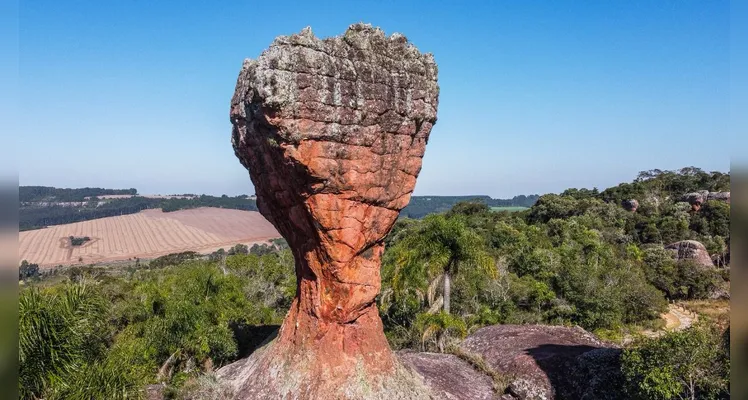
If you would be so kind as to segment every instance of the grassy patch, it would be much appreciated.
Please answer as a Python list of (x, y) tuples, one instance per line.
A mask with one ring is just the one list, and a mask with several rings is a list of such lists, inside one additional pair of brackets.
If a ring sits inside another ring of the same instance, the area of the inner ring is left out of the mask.
[(724, 328), (728, 326), (730, 322), (730, 300), (718, 299), (715, 300), (709, 299), (704, 300), (693, 300), (680, 302), (684, 307), (699, 314), (700, 317), (708, 319), (715, 322), (719, 326)]

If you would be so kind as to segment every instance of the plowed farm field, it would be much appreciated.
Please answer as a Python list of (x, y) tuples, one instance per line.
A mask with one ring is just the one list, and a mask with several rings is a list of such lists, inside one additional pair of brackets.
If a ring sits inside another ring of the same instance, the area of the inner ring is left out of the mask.
[[(28, 231), (19, 232), (19, 259), (45, 266), (88, 264), (135, 259), (149, 259), (172, 253), (187, 251), (209, 253), (221, 248), (227, 249), (239, 243), (250, 245), (267, 241), (280, 236), (273, 226), (257, 212), (206, 207), (165, 213), (160, 210), (146, 210), (136, 214), (104, 218)], [(88, 236), (91, 240), (80, 246), (71, 246), (69, 236), (81, 237)]]

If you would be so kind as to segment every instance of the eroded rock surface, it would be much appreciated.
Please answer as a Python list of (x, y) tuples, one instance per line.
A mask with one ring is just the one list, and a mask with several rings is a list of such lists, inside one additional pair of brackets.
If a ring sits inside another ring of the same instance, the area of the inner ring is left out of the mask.
[(694, 240), (683, 240), (665, 246), (665, 249), (670, 250), (678, 261), (692, 261), (701, 266), (707, 268), (713, 268), (714, 266), (711, 256), (703, 244)]
[(683, 196), (683, 200), (689, 203), (694, 211), (698, 211), (706, 201), (716, 200), (717, 201), (722, 201), (730, 203), (730, 192), (710, 192), (707, 190), (701, 190), (694, 192), (688, 193)]
[[(480, 329), (466, 339), (460, 346), (466, 351), (481, 355), (493, 369), (510, 378), (509, 393), (514, 399), (529, 400), (572, 399), (601, 399), (610, 398), (605, 394), (613, 375), (617, 367), (610, 361), (615, 361), (620, 351), (609, 344), (604, 343), (588, 332), (580, 328), (540, 325), (495, 325)], [(603, 373), (612, 368), (612, 377), (603, 377), (597, 373)], [(615, 389), (611, 388), (610, 396), (615, 396)]]
[(385, 238), (414, 189), (430, 131), (435, 122), (438, 102), (437, 68), (431, 54), (422, 54), (400, 34), (386, 35), (380, 29), (355, 23), (340, 37), (317, 39), (308, 27), (295, 35), (278, 37), (258, 59), (244, 61), (231, 103), (232, 141), (236, 156), (249, 171), (256, 190), (258, 209), (288, 241), (294, 253), (298, 284), (296, 297), (276, 339), (238, 365), (223, 368), (218, 374), (235, 387), (238, 398), (416, 398), (427, 395), (419, 379), (401, 365), (388, 347), (374, 300), (380, 289), (380, 264)]
[(712, 200), (723, 201), (729, 203), (730, 203), (730, 192), (710, 192), (708, 195), (707, 200)]
[(492, 380), (489, 376), (476, 370), (467, 362), (452, 354), (444, 354), (423, 352), (401, 351), (397, 354), (405, 365), (412, 368), (422, 376), (436, 399), (451, 400), (489, 400), (498, 399), (499, 395), (494, 392)]

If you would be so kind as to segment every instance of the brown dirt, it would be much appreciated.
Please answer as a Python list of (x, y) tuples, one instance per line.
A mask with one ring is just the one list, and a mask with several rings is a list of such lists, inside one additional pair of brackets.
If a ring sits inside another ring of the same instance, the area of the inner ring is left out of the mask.
[[(266, 219), (256, 212), (204, 207), (165, 213), (160, 210), (146, 210), (140, 213), (92, 220), (35, 230), (19, 232), (19, 260), (24, 260), (44, 266), (87, 264), (140, 258), (147, 259), (181, 251), (211, 252), (221, 248), (228, 248), (239, 243), (252, 244), (280, 237), (276, 230)], [(79, 247), (70, 246), (68, 236), (89, 236), (92, 240)]]

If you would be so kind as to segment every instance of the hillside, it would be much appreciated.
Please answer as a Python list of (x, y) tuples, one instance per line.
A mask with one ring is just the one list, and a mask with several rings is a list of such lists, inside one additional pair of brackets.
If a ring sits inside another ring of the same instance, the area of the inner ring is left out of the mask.
[[(724, 329), (729, 327), (729, 295), (723, 289), (729, 282), (729, 201), (708, 199), (701, 204), (684, 202), (692, 191), (729, 191), (729, 174), (688, 169), (662, 172), (605, 190), (570, 189), (559, 195), (545, 195), (526, 212), (493, 213), (485, 202), (463, 202), (444, 213), (420, 219), (401, 218), (387, 237), (382, 270), (382, 295), (376, 299), (388, 343), (403, 361), (423, 375), (431, 389), (447, 392), (457, 399), (493, 398), (530, 399), (527, 390), (555, 399), (598, 398), (616, 399), (649, 398), (647, 390), (710, 391), (715, 399), (725, 399), (729, 367), (723, 349)], [(293, 253), (288, 247), (269, 247), (260, 252), (221, 252), (203, 260), (171, 258), (168, 264), (137, 267), (128, 272), (114, 268), (80, 268), (28, 277), (21, 290), (22, 322), (20, 333), (29, 347), (20, 375), (29, 394), (51, 389), (33, 387), (35, 382), (47, 382), (54, 390), (80, 390), (83, 398), (116, 398), (112, 392), (138, 394), (147, 385), (180, 398), (195, 399), (194, 393), (208, 393), (207, 398), (220, 398), (215, 373), (226, 375), (273, 332), (289, 310), (296, 291)], [(254, 238), (263, 234), (258, 213), (206, 208), (165, 213), (154, 210), (22, 233), (22, 242), (46, 232), (50, 250), (70, 235), (92, 235), (70, 258), (142, 245), (144, 253), (157, 250), (143, 243), (159, 236), (164, 252), (178, 252), (194, 241), (215, 243), (251, 230)], [(87, 355), (82, 367), (43, 376), (44, 348), (58, 343), (30, 328), (43, 323), (77, 339), (67, 351), (87, 351), (89, 346), (74, 344), (100, 340), (96, 353)], [(444, 312), (444, 270), (440, 264), (440, 252), (458, 251), (461, 269), (452, 271), (451, 312)], [(701, 242), (712, 259), (698, 264), (685, 252), (668, 250), (672, 242)], [(645, 379), (661, 367), (680, 368), (652, 389)], [(692, 389), (682, 385), (680, 378), (692, 372), (704, 377)], [(93, 308), (72, 315), (63, 298)], [(106, 240), (96, 237), (95, 225), (116, 233)], [(105, 379), (118, 382), (111, 387), (86, 384)], [(640, 203), (634, 211), (623, 206), (631, 199)], [(57, 381), (76, 382), (74, 386), (58, 387)], [(58, 315), (67, 316), (64, 321), (46, 320)]]
[[(256, 212), (206, 207), (165, 213), (160, 210), (147, 210), (134, 214), (103, 218), (35, 230), (21, 232), (19, 236), (19, 259), (45, 266), (97, 263), (138, 258), (148, 259), (171, 253), (186, 251), (209, 252), (239, 243), (249, 244), (279, 237), (272, 225)], [(90, 237), (88, 241), (79, 246), (70, 245), (70, 236), (77, 237)]]
[(256, 203), (253, 197), (242, 195), (235, 197), (186, 194), (176, 195), (139, 195), (136, 189), (112, 189), (90, 188), (71, 189), (37, 186), (19, 186), (19, 230), (23, 231), (51, 226), (91, 220), (99, 218), (132, 214), (148, 209), (160, 209), (166, 212), (203, 207), (212, 207), (251, 211), (257, 211)]

